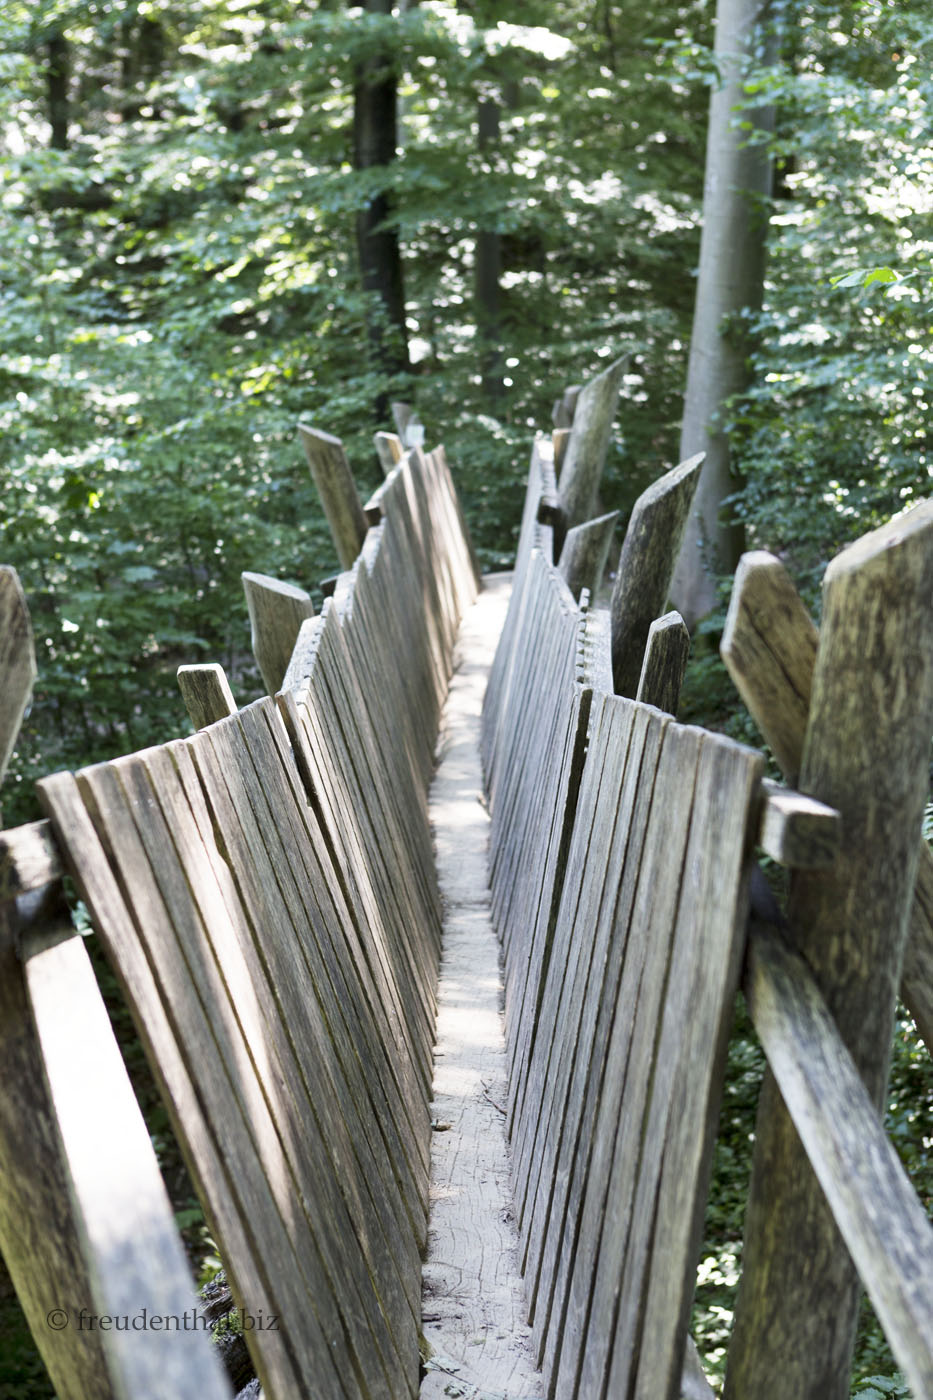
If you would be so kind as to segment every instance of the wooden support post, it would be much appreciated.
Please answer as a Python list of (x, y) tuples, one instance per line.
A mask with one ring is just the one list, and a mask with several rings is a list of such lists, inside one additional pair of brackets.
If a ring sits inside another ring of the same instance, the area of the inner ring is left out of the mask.
[(407, 428), (414, 415), (414, 410), (411, 404), (400, 401), (393, 401), (390, 406), (399, 439), (404, 443)]
[(236, 713), (237, 707), (223, 667), (216, 663), (179, 666), (177, 673), (177, 679), (190, 720), (196, 731), (202, 729), (220, 719)]
[(679, 612), (671, 611), (652, 622), (649, 629), (642, 667), (635, 699), (675, 716), (688, 658), (690, 645), (689, 633)]
[(0, 783), (2, 783), (31, 695), (36, 676), (36, 665), (29, 614), (18, 576), (14, 569), (4, 565), (0, 569), (0, 683)]
[(375, 433), (374, 438), (375, 447), (383, 474), (387, 477), (403, 454), (402, 443), (398, 435), (381, 431)]
[[(782, 563), (763, 550), (745, 554), (738, 567), (720, 651), (734, 683), (791, 786), (798, 783), (819, 634)], [(900, 992), (928, 1048), (933, 1052), (933, 854), (922, 839), (918, 843), (918, 867)]]
[(367, 529), (367, 524), (342, 442), (339, 438), (299, 423), (299, 433), (315, 485), (318, 491), (342, 568), (350, 568), (361, 548)]
[(574, 597), (578, 598), (582, 589), (586, 588), (595, 597), (602, 581), (608, 558), (612, 538), (619, 514), (617, 510), (574, 527), (566, 533), (558, 564), (559, 569)]
[(628, 356), (615, 362), (580, 391), (573, 416), (573, 426), (560, 473), (558, 487), (569, 528), (593, 517), (596, 511), (599, 486), (613, 430), (622, 378), (628, 363)]
[(315, 614), (310, 597), (304, 590), (261, 574), (245, 572), (241, 575), (250, 616), (252, 649), (269, 694), (274, 695), (281, 686), (302, 622)]
[(556, 428), (552, 435), (553, 459), (554, 470), (558, 475), (561, 471), (571, 435), (571, 428)]
[(281, 683), (281, 691), (292, 691), (300, 689), (310, 676), (319, 640), (322, 617), (306, 618), (302, 623), (284, 676)]
[(564, 391), (561, 397), (555, 401), (552, 411), (552, 422), (555, 430), (569, 430), (573, 423), (577, 404), (581, 391), (582, 385), (570, 385)]
[(651, 624), (663, 611), (668, 595), (673, 571), (703, 461), (703, 454), (698, 454), (664, 474), (643, 493), (635, 503), (622, 548), (611, 604), (613, 673), (616, 693), (630, 697), (637, 695), (645, 648)]
[[(838, 855), (830, 870), (791, 872), (788, 936), (810, 965), (817, 985), (877, 1109), (886, 1087), (897, 988), (901, 973), (918, 852), (917, 837), (927, 793), (929, 745), (933, 719), (933, 502), (927, 502), (847, 549), (830, 564), (824, 580), (824, 607), (801, 770), (800, 789), (840, 811), (842, 830)], [(800, 1400), (846, 1400), (859, 1299), (859, 1278), (770, 1072), (760, 1099), (740, 1290), (724, 1394), (725, 1400), (776, 1400), (791, 1393)]]

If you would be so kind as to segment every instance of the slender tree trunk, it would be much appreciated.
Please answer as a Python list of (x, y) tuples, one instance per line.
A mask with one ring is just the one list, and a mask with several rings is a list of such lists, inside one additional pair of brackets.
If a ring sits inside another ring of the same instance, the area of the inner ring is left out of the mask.
[(70, 46), (63, 34), (57, 33), (47, 40), (47, 64), (46, 75), (48, 116), (51, 128), (50, 144), (53, 149), (66, 151), (69, 147), (68, 133), (70, 112), (69, 91), (70, 67)]
[[(361, 207), (357, 215), (357, 246), (363, 290), (378, 295), (382, 312), (371, 316), (369, 327), (370, 342), (380, 369), (389, 376), (409, 370), (402, 260), (397, 229), (380, 227), (392, 212), (390, 196), (382, 192)], [(354, 166), (359, 171), (392, 164), (397, 154), (397, 80), (390, 55), (377, 54), (362, 61), (357, 67), (354, 91)], [(391, 15), (392, 0), (364, 0), (364, 9), (369, 13)], [(385, 417), (380, 404), (380, 417)]]
[(716, 604), (716, 575), (733, 571), (744, 544), (741, 527), (721, 523), (721, 504), (741, 484), (731, 470), (728, 441), (723, 426), (726, 404), (748, 384), (751, 341), (744, 312), (761, 308), (771, 167), (766, 134), (773, 125), (773, 108), (748, 108), (743, 85), (752, 62), (773, 57), (774, 42), (769, 30), (771, 0), (717, 0), (715, 53), (721, 82), (711, 95), (707, 142), (700, 261), (688, 369), (680, 452), (681, 460), (703, 450), (707, 457), (672, 585), (672, 598), (690, 627)]
[[(501, 338), (502, 334), (500, 285), (501, 269), (501, 242), (498, 230), (480, 229), (476, 234), (474, 283), (475, 313), (480, 355), (480, 369), (483, 397), (491, 407), (499, 404), (504, 393)], [(500, 127), (500, 106), (494, 99), (482, 99), (478, 106), (478, 142), (480, 154), (489, 161), (498, 142)]]

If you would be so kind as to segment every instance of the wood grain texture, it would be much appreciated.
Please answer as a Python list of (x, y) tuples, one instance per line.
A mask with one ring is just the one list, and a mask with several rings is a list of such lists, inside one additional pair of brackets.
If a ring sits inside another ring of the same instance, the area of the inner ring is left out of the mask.
[(649, 627), (642, 666), (635, 699), (675, 716), (688, 658), (690, 646), (690, 637), (682, 617), (677, 611), (671, 611), (654, 620)]
[(4, 1068), (3, 1092), (0, 1096), (0, 1239), (4, 1260), (38, 1349), (59, 1400), (85, 1400), (90, 1394), (109, 1400), (118, 1394), (111, 1381), (101, 1333), (57, 1327), (59, 1310), (70, 1321), (77, 1318), (82, 1307), (91, 1308), (92, 1286), (78, 1221), (71, 1207), (67, 1166), (52, 1100), (44, 1075), (42, 1053), (24, 977), (20, 943), (22, 929), (12, 902), (0, 903), (0, 1054)]
[(763, 785), (764, 801), (762, 807), (758, 843), (764, 852), (777, 862), (790, 868), (815, 869), (832, 867), (841, 841), (841, 819), (838, 811), (805, 795), (782, 788), (766, 780)]
[[(571, 434), (561, 465), (558, 487), (561, 504), (570, 528), (595, 516), (600, 482), (614, 426), (622, 380), (629, 360), (626, 356), (617, 360), (582, 388), (573, 409)], [(568, 426), (564, 423), (555, 423), (555, 427)]]
[(743, 700), (771, 748), (790, 786), (797, 786), (809, 712), (813, 673), (819, 634), (781, 561), (763, 550), (743, 554), (737, 569), (719, 652)]
[(5, 775), (9, 759), (17, 740), (22, 720), (29, 703), (37, 673), (31, 624), (24, 594), (16, 571), (8, 566), (0, 566), (0, 785)]
[[(830, 564), (824, 582), (824, 607), (800, 777), (800, 790), (839, 810), (843, 827), (839, 852), (831, 870), (791, 872), (789, 938), (806, 959), (874, 1103), (881, 1102), (887, 1077), (896, 993), (900, 979), (918, 854), (918, 834), (928, 787), (927, 764), (933, 717), (933, 616), (928, 605), (933, 585), (933, 503), (926, 503), (853, 545)], [(858, 1301), (857, 1275), (786, 1111), (771, 1093), (759, 1115), (741, 1287), (725, 1394), (777, 1397), (788, 1384), (800, 1398), (846, 1396)]]
[(309, 595), (304, 590), (262, 574), (244, 571), (241, 576), (251, 623), (251, 646), (268, 693), (273, 696), (282, 685), (302, 623), (315, 614)]
[(303, 448), (329, 525), (339, 561), (343, 569), (350, 569), (361, 548), (367, 531), (367, 524), (343, 445), (339, 438), (300, 423), (298, 429)]
[[(69, 1194), (81, 1225), (81, 1238), (90, 1270), (91, 1290), (81, 1305), (93, 1316), (115, 1319), (102, 1335), (108, 1373), (118, 1394), (223, 1399), (231, 1394), (217, 1351), (204, 1331), (184, 1320), (193, 1317), (197, 1295), (149, 1136), (134, 1095), (82, 940), (67, 923), (29, 932), (24, 941), (23, 958), (29, 998), (41, 1048), (43, 1065), (67, 1166)], [(133, 1328), (132, 1321), (146, 1314), (169, 1320), (163, 1330)], [(134, 1219), (132, 1249), (127, 1249), (126, 1220)], [(99, 1376), (93, 1394), (102, 1394), (106, 1382)], [(70, 1328), (79, 1329), (80, 1316), (70, 1318)]]
[(185, 665), (178, 667), (177, 679), (189, 718), (195, 730), (199, 730), (216, 721), (236, 712), (237, 706), (223, 667), (216, 663), (211, 664)]
[(510, 1207), (508, 1159), (502, 1107), (506, 1092), (505, 1051), (499, 1003), (500, 981), (496, 938), (490, 921), (484, 862), (489, 819), (480, 803), (482, 780), (477, 739), (482, 692), (493, 644), (505, 611), (506, 590), (484, 592), (465, 620), (458, 649), (459, 663), (444, 712), (440, 763), (431, 788), (430, 804), (445, 911), (445, 949), (441, 975), (433, 1107), (431, 1220), (424, 1274), (424, 1334), (430, 1348), (421, 1399), (455, 1393), (466, 1396), (544, 1397), (543, 1380), (535, 1368), (524, 1321), (522, 1286), (517, 1264), (517, 1239)]
[(563, 543), (558, 566), (573, 597), (579, 598), (581, 591), (585, 588), (594, 596), (598, 593), (605, 571), (612, 539), (620, 512), (616, 511), (585, 522), (567, 531)]
[[(742, 557), (737, 573), (721, 648), (723, 659), (738, 690), (791, 785), (798, 783), (819, 634), (781, 561), (764, 552), (753, 552)], [(927, 1046), (933, 1048), (933, 855), (922, 840), (918, 844), (918, 866), (900, 992)]]
[(611, 601), (613, 673), (616, 693), (633, 698), (637, 692), (650, 625), (663, 612), (668, 597), (673, 571), (703, 462), (702, 453), (671, 469), (651, 485), (635, 502), (623, 544)]
[(933, 1394), (933, 1228), (882, 1125), (879, 1114), (825, 1004), (806, 962), (768, 925), (753, 923), (750, 928), (747, 972), (743, 983), (750, 1011), (778, 1085), (836, 1221), (900, 1365), (915, 1395)]

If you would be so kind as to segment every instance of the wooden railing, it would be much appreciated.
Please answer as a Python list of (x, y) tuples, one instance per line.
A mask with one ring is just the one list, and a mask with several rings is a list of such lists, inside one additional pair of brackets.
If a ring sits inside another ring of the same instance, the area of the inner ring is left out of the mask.
[[(762, 781), (763, 759), (723, 738), (672, 721), (683, 665), (677, 616), (651, 629), (637, 600), (651, 593), (662, 605), (686, 515), (681, 501), (690, 463), (657, 482), (633, 511), (610, 609), (598, 611), (568, 591), (566, 552), (557, 555), (553, 523), (562, 517), (549, 443), (540, 442), (532, 462), (512, 601), (487, 693), (484, 744), (492, 822), (491, 878), (505, 956), (515, 1205), (538, 1355), (554, 1397), (659, 1397), (707, 1393), (687, 1332), (734, 996), (740, 978), (770, 1065), (760, 1108), (740, 1293), (724, 1393), (735, 1400), (847, 1397), (859, 1276), (916, 1396), (933, 1395), (933, 1230), (880, 1123), (898, 984), (930, 1045), (933, 939), (927, 914), (930, 853), (919, 839), (933, 719), (933, 503), (926, 503), (842, 553), (827, 572), (823, 629), (818, 635), (777, 560), (754, 554), (742, 562), (722, 647), (727, 664), (798, 793)], [(755, 865), (755, 846), (792, 868), (789, 915), (781, 916)], [(918, 860), (921, 876), (908, 927)], [(668, 522), (646, 531), (651, 514)]]

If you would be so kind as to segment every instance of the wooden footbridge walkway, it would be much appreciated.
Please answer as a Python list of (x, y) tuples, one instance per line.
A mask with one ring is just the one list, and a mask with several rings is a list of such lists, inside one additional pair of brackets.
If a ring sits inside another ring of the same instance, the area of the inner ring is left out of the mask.
[[(255, 1375), (241, 1394), (275, 1400), (678, 1400), (712, 1395), (688, 1332), (733, 1004), (741, 984), (769, 1062), (759, 1112), (739, 1300), (724, 1391), (729, 1400), (845, 1400), (860, 1285), (866, 1288), (915, 1397), (933, 1397), (933, 1228), (880, 1124), (897, 993), (905, 998), (928, 1045), (933, 1043), (933, 859), (920, 837), (933, 717), (933, 503), (924, 504), (845, 551), (828, 569), (818, 634), (777, 559), (749, 554), (739, 570), (722, 648), (729, 669), (791, 787), (766, 782), (763, 755), (673, 718), (686, 655), (685, 628), (664, 606), (700, 460), (667, 472), (634, 507), (607, 609), (595, 605), (614, 518), (596, 517), (591, 468), (606, 430), (606, 379), (581, 394), (572, 430), (535, 443), (514, 575), (478, 580), (447, 460), (379, 434), (385, 485), (362, 507), (338, 439), (301, 430), (343, 566), (319, 616), (300, 590), (246, 575), (255, 650), (270, 697), (238, 711), (220, 667), (184, 667), (179, 678), (196, 734), (38, 784), (48, 819), (0, 834), (0, 1245), (59, 1400), (229, 1400), (235, 1388), (210, 1340), (211, 1304), (196, 1297), (154, 1154), (62, 889), (73, 879), (130, 1006), (222, 1258)], [(34, 678), (28, 618), (14, 574), (0, 575), (1, 758), (4, 767)], [(757, 865), (760, 852), (790, 868), (788, 908), (778, 910)]]

